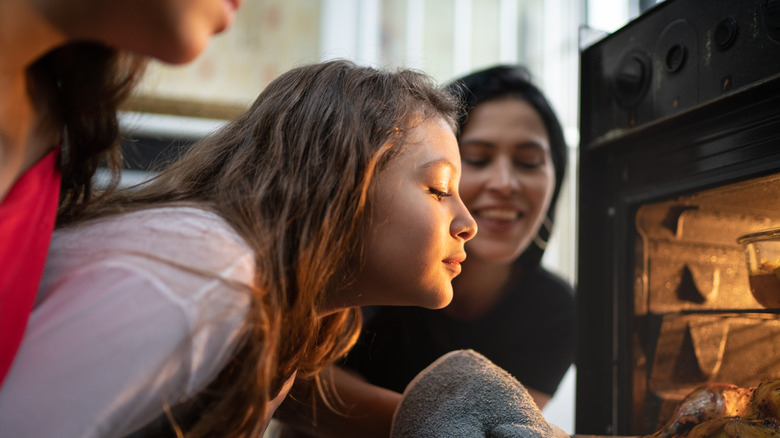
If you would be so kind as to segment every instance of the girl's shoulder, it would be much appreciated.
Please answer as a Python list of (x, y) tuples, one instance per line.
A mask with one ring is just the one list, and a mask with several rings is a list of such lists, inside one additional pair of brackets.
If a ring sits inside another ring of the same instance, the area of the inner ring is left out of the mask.
[(139, 232), (145, 235), (153, 234), (157, 237), (172, 240), (189, 237), (222, 238), (238, 241), (242, 240), (225, 220), (217, 214), (201, 208), (180, 206), (165, 206), (144, 209), (113, 215), (91, 220), (77, 225), (67, 227), (56, 231), (57, 239), (74, 241), (80, 238), (87, 238), (98, 235), (110, 237), (128, 237), (133, 232)]
[[(92, 436), (106, 430), (124, 436), (164, 413), (166, 404), (197, 394), (211, 382), (228, 361), (240, 340), (251, 298), (248, 288), (253, 279), (254, 255), (237, 235), (218, 215), (201, 210), (188, 208), (157, 208), (114, 216), (58, 231), (53, 239), (38, 298), (27, 328), (27, 339), (16, 360), (24, 370), (6, 383), (0, 398), (0, 424), (29, 429), (29, 421), (11, 419), (12, 415), (34, 410), (47, 419), (70, 418), (66, 425), (53, 420), (37, 422), (33, 428), (39, 436)], [(52, 360), (39, 361), (41, 356)]]
[(255, 268), (255, 253), (227, 222), (217, 214), (201, 209), (189, 207), (159, 207), (106, 217), (56, 231), (52, 239), (38, 301), (61, 279), (79, 272), (108, 266), (130, 270), (147, 277), (174, 294), (181, 295), (180, 291), (199, 290), (216, 279), (228, 286), (230, 282), (249, 284), (253, 281)]

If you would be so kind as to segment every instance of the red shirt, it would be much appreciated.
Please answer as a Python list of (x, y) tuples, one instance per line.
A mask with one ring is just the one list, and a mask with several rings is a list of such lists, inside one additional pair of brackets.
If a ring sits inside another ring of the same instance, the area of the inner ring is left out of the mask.
[(10, 190), (0, 204), (0, 385), (4, 380), (23, 337), (29, 315), (35, 300), (56, 218), (61, 179), (60, 164), (60, 147), (46, 155), (23, 175)]

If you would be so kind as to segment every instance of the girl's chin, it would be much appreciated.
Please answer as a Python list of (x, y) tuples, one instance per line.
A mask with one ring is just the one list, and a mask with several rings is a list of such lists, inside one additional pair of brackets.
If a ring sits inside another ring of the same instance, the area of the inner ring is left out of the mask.
[(451, 283), (448, 282), (447, 288), (439, 293), (431, 296), (424, 302), (419, 302), (412, 305), (432, 310), (437, 310), (445, 307), (449, 305), (453, 298), (453, 292), (452, 288)]

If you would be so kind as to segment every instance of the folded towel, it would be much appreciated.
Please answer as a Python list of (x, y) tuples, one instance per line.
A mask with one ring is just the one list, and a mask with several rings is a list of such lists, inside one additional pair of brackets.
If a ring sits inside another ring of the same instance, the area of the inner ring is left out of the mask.
[(467, 437), (514, 438), (545, 438), (560, 437), (560, 430), (548, 424), (526, 389), (513, 376), (473, 350), (457, 350), (444, 355), (418, 374), (405, 390), (401, 403), (395, 413), (391, 433), (392, 438), (426, 438), (445, 437), (450, 438)]

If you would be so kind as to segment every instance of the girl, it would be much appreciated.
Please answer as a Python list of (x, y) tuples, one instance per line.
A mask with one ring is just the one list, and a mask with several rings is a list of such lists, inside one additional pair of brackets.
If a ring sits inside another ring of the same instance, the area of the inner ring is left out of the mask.
[(177, 0), (3, 0), (0, 4), (0, 243), (0, 385), (8, 371), (22, 337), (39, 283), (58, 208), (61, 217), (74, 216), (91, 196), (91, 178), (98, 165), (105, 160), (116, 170), (119, 166), (116, 109), (139, 78), (145, 62), (142, 57), (150, 56), (172, 64), (190, 61), (203, 50), (210, 37), (230, 26), (241, 0), (203, 0), (182, 2)]
[(421, 74), (408, 71), (392, 73), (335, 61), (291, 70), (269, 85), (245, 114), (196, 146), (149, 184), (134, 192), (120, 192), (89, 207), (54, 236), (40, 295), (19, 356), (0, 395), (0, 429), (14, 436), (122, 436), (138, 430), (157, 417), (162, 419), (138, 433), (182, 430), (186, 436), (257, 436), (296, 379), (314, 376), (324, 366), (345, 354), (357, 337), (361, 322), (358, 306), (371, 304), (443, 307), (452, 299), (451, 280), (460, 273), (465, 244), (476, 232), (476, 224), (459, 198), (460, 158), (454, 132), (455, 102)]
[(400, 392), (426, 366), (448, 351), (468, 348), (476, 350), (521, 381), (541, 409), (549, 401), (573, 360), (574, 348), (574, 301), (572, 287), (542, 267), (541, 261), (555, 216), (555, 208), (566, 166), (567, 150), (560, 123), (543, 93), (531, 82), (527, 70), (516, 66), (497, 66), (475, 72), (452, 82), (449, 88), (465, 105), (466, 111), (459, 120), (460, 132), (458, 138), (463, 165), (460, 189), (464, 202), (477, 222), (481, 233), (467, 245), (468, 260), (463, 267), (463, 274), (453, 282), (454, 298), (450, 306), (441, 311), (407, 308), (380, 308), (367, 322), (362, 339), (350, 354), (348, 364), (374, 384)]

